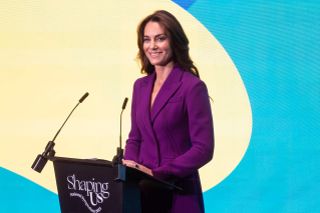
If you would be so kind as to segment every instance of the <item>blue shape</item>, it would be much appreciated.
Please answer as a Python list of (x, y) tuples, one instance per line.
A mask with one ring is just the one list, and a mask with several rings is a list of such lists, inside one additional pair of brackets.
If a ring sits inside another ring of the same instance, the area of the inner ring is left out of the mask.
[(320, 57), (319, 50), (320, 26), (318, 22), (320, 18), (320, 4), (316, 1), (277, 1), (261, 3), (254, 1), (211, 1), (195, 1), (188, 11), (204, 24), (207, 28), (220, 42), (225, 48), (239, 70), (249, 95), (253, 116), (253, 129), (250, 145), (244, 158), (235, 171), (222, 183), (205, 193), (205, 202), (207, 212), (320, 212), (319, 182), (320, 178), (319, 164), (320, 160), (320, 146), (318, 142), (320, 137)]
[(174, 2), (183, 8), (187, 10), (196, 0), (173, 0), (173, 2)]
[(0, 167), (0, 190), (1, 188), (0, 198), (1, 202), (0, 207), (0, 212), (24, 213), (28, 212), (37, 213), (44, 213), (42, 212), (51, 213), (59, 213), (60, 211), (58, 196), (44, 188), (10, 171)]

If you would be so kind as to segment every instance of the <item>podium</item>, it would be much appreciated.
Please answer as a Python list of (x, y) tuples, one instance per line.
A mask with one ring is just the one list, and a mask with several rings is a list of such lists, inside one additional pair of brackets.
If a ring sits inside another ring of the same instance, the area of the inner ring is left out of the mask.
[(78, 159), (59, 157), (48, 157), (53, 162), (58, 192), (59, 196), (60, 208), (62, 213), (142, 213), (141, 196), (141, 187), (149, 186), (157, 188), (161, 188), (169, 191), (171, 190), (178, 189), (175, 185), (159, 180), (140, 171), (120, 164), (114, 166), (110, 161), (90, 159), (91, 160)]

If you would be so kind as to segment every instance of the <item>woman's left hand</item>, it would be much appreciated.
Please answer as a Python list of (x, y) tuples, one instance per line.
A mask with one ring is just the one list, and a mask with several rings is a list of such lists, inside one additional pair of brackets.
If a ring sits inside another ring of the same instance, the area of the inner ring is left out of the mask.
[(147, 167), (146, 167), (143, 165), (139, 164), (134, 161), (130, 160), (125, 160), (123, 159), (122, 161), (123, 165), (133, 168), (137, 169), (151, 176), (153, 176), (152, 170)]

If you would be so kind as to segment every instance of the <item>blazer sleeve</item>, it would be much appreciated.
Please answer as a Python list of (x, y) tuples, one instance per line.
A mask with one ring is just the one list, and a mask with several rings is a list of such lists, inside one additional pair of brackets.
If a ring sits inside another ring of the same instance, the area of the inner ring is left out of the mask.
[(125, 150), (124, 159), (128, 160), (132, 160), (136, 162), (138, 162), (140, 149), (141, 137), (140, 131), (137, 125), (136, 120), (136, 112), (137, 94), (138, 83), (137, 80), (134, 84), (132, 99), (131, 108), (131, 130), (130, 130), (128, 138), (126, 142)]
[(162, 179), (165, 179), (177, 177), (185, 177), (191, 174), (211, 160), (213, 156), (214, 144), (214, 137), (213, 122), (210, 103), (208, 93), (206, 86), (202, 81), (198, 81), (187, 93), (186, 98), (187, 111), (188, 115), (188, 119), (189, 133), (185, 133), (190, 135), (191, 145), (190, 149), (183, 154), (179, 156), (172, 161), (166, 164), (152, 170), (154, 175), (155, 176)]

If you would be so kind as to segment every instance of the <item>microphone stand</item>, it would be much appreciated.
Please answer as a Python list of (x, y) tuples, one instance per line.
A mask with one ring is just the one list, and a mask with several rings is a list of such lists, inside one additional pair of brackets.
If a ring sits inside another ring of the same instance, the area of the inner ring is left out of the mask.
[(128, 102), (128, 98), (126, 97), (124, 100), (123, 104), (122, 105), (122, 109), (120, 115), (120, 128), (119, 143), (119, 147), (117, 147), (117, 151), (115, 156), (114, 156), (112, 160), (112, 164), (115, 165), (122, 164), (123, 155), (122, 142), (122, 115), (124, 110), (125, 110), (127, 102)]
[(82, 96), (77, 104), (72, 110), (60, 128), (57, 132), (52, 140), (48, 142), (43, 153), (38, 155), (32, 165), (31, 168), (36, 171), (40, 173), (43, 169), (47, 162), (50, 158), (54, 157), (55, 153), (55, 152), (54, 148), (55, 144), (54, 142), (57, 137), (67, 121), (73, 112), (78, 106), (78, 105), (84, 101), (89, 94), (88, 92)]

